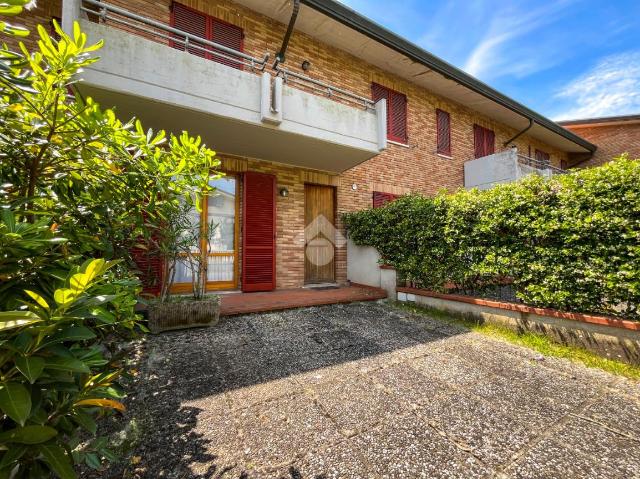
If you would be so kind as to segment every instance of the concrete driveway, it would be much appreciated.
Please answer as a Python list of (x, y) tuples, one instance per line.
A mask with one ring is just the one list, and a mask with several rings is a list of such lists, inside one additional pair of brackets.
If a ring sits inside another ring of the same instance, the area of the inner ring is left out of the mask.
[(230, 477), (239, 478), (441, 478), (640, 478), (640, 384), (558, 359), (540, 357), (537, 353), (379, 303), (357, 303), (228, 318), (213, 328), (148, 337), (134, 391), (128, 401), (128, 437), (137, 437), (137, 446), (125, 463), (114, 467), (99, 477), (190, 478)]

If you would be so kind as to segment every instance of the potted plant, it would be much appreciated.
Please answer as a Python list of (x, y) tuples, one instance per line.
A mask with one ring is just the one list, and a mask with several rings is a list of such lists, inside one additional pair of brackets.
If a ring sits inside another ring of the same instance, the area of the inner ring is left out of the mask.
[[(155, 239), (157, 253), (161, 256), (163, 263), (163, 272), (159, 297), (149, 304), (148, 313), (149, 329), (154, 333), (171, 330), (215, 325), (219, 321), (220, 301), (219, 296), (206, 294), (208, 260), (213, 234), (218, 225), (212, 222), (200, 225), (199, 220), (194, 221), (194, 207), (190, 203), (183, 202), (166, 206), (163, 225)], [(191, 275), (191, 295), (178, 295), (170, 293), (175, 279), (176, 269), (180, 263)]]

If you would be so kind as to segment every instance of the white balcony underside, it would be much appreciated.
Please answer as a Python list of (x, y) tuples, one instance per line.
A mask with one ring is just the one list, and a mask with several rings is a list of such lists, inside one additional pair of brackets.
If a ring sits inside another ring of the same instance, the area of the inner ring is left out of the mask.
[(104, 107), (115, 107), (120, 118), (125, 119), (134, 116), (142, 120), (145, 127), (165, 130), (176, 133), (186, 130), (193, 135), (200, 135), (209, 146), (219, 152), (332, 172), (342, 172), (380, 153), (379, 125), (376, 111), (350, 106), (284, 85), (282, 96), (282, 116), (279, 125), (264, 120), (262, 77), (257, 74), (232, 68), (114, 28), (81, 20), (82, 28), (92, 42), (103, 38), (106, 46), (98, 52), (100, 60), (82, 72), (81, 91), (97, 100)]

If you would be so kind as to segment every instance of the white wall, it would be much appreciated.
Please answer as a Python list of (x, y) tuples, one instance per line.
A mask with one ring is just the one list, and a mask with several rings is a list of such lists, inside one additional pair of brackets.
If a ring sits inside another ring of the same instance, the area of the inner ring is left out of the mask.
[(395, 299), (396, 292), (397, 276), (395, 270), (380, 268), (380, 255), (375, 248), (368, 246), (358, 246), (349, 239), (347, 245), (347, 276), (348, 280), (354, 283), (362, 284), (386, 290), (389, 298)]

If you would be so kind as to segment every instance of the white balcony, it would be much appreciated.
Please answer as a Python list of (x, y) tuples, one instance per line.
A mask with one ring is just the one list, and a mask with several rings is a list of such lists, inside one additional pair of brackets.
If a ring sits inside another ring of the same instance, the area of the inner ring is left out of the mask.
[(564, 170), (519, 154), (515, 147), (504, 151), (490, 155), (465, 162), (464, 166), (465, 188), (477, 188), (481, 190), (489, 189), (498, 184), (513, 182), (533, 174), (543, 176), (548, 178), (557, 174), (566, 174)]
[[(309, 81), (313, 89), (336, 94), (340, 101), (291, 86), (295, 83), (285, 81), (287, 73), (270, 71), (266, 57), (256, 58), (230, 51), (224, 53), (243, 65), (241, 69), (200, 57), (170, 46), (170, 42), (177, 43), (178, 32), (184, 35), (181, 42), (189, 42), (189, 35), (117, 7), (93, 0), (86, 0), (82, 9), (76, 0), (65, 0), (63, 24), (68, 27), (76, 12), (82, 29), (88, 36), (90, 43), (103, 39), (106, 45), (96, 54), (101, 58), (82, 73), (81, 93), (95, 98), (103, 107), (114, 107), (121, 118), (137, 117), (148, 127), (178, 133), (186, 129), (193, 135), (200, 135), (209, 146), (219, 152), (332, 172), (342, 172), (375, 156), (386, 147), (386, 106), (384, 102), (375, 103), (339, 89), (319, 88), (320, 83), (300, 76), (297, 81)], [(216, 43), (203, 48), (219, 48)]]

